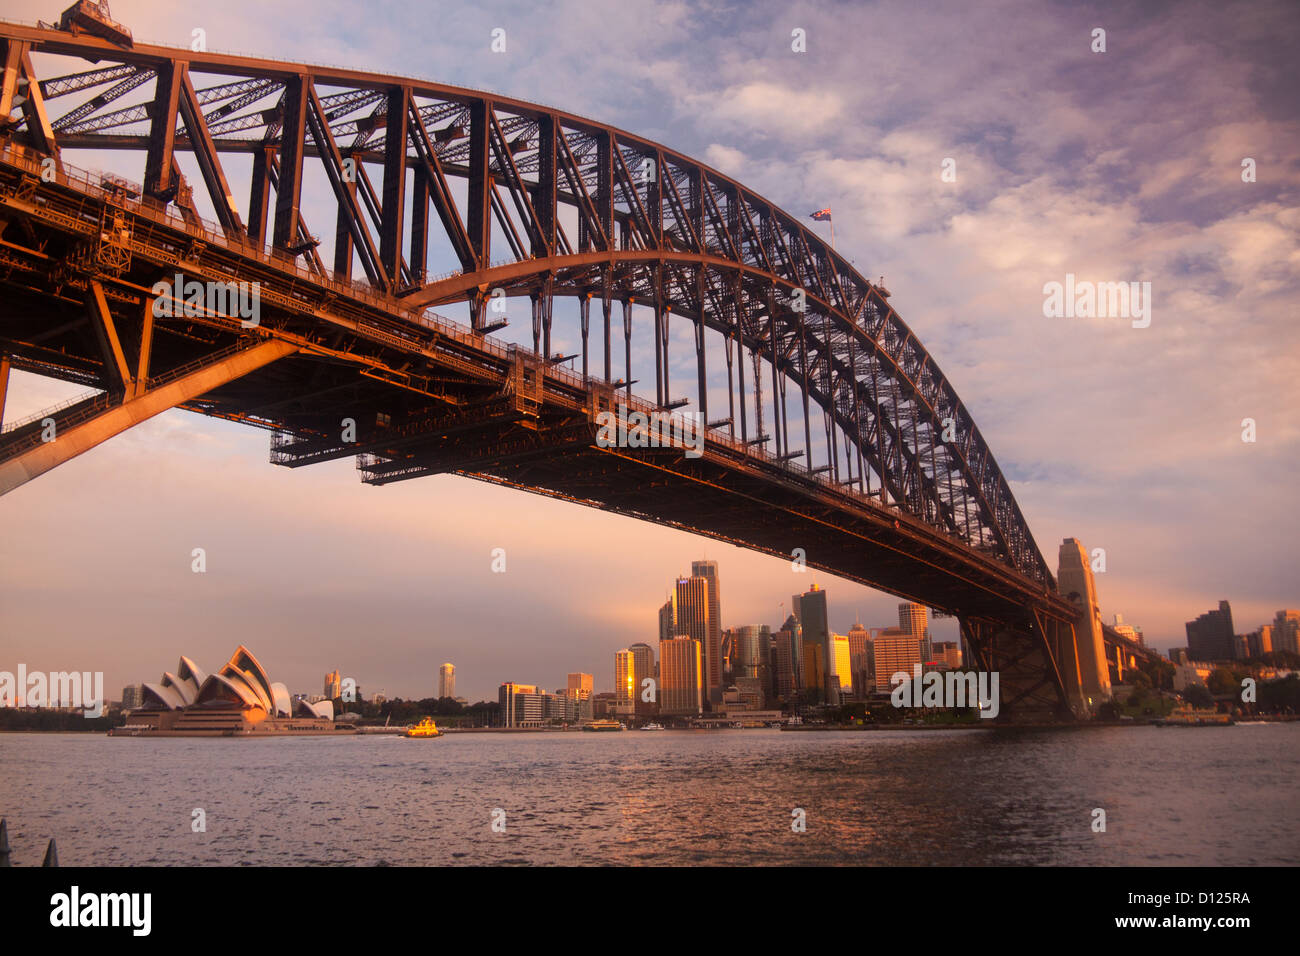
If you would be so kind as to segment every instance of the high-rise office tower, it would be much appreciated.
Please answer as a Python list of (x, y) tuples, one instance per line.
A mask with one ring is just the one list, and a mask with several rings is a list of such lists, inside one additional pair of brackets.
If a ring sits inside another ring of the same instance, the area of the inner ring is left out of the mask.
[(761, 628), (755, 625), (746, 625), (739, 628), (734, 632), (734, 640), (736, 648), (733, 667), (734, 679), (759, 677), (763, 654), (760, 642)]
[(440, 668), (439, 673), (439, 698), (453, 698), (456, 696), (455, 691), (455, 667), (450, 663), (443, 663)]
[(896, 685), (891, 682), (893, 675), (900, 672), (907, 674), (908, 679), (912, 679), (914, 665), (922, 663), (920, 651), (920, 643), (914, 635), (900, 628), (885, 628), (877, 630), (873, 643), (875, 666), (875, 690), (881, 693), (890, 693)]
[(799, 686), (798, 679), (798, 661), (801, 645), (799, 625), (792, 613), (774, 636), (772, 644), (772, 691), (776, 699), (786, 703), (794, 703)]
[(1210, 611), (1185, 624), (1190, 656), (1193, 661), (1203, 662), (1234, 659), (1235, 655), (1235, 636), (1229, 602), (1224, 600), (1219, 602), (1219, 609)]
[(898, 604), (899, 628), (917, 638), (923, 662), (931, 660), (932, 651), (927, 620), (927, 610), (924, 605), (909, 602)]
[(833, 664), (831, 638), (828, 622), (826, 592), (813, 583), (809, 591), (798, 597), (799, 617), (802, 633), (802, 652), (804, 689), (815, 698), (820, 692), (820, 702), (833, 705), (838, 704), (838, 695), (833, 695), (830, 678), (833, 674)]
[(853, 693), (858, 689), (852, 679), (852, 657), (849, 637), (842, 635), (832, 635), (832, 653), (831, 658), (834, 664), (834, 673), (838, 680), (839, 689), (841, 696)]
[(719, 570), (717, 562), (710, 560), (692, 561), (691, 570), (692, 577), (703, 577), (707, 583), (708, 627), (704, 649), (707, 672), (707, 695), (712, 704), (720, 703), (723, 678), (723, 660), (722, 656)]
[[(1078, 608), (1075, 631), (1078, 664), (1082, 686), (1078, 689), (1069, 686), (1065, 689), (1079, 702), (1093, 708), (1111, 697), (1111, 689), (1108, 663), (1104, 648), (1099, 602), (1089, 556), (1078, 538), (1063, 539), (1058, 556), (1058, 592)], [(1068, 685), (1073, 683), (1073, 669), (1062, 668)]]
[(325, 675), (324, 682), (324, 689), (323, 694), (326, 699), (333, 700), (338, 699), (341, 695), (341, 678), (339, 672), (336, 670)]
[(616, 651), (615, 658), (614, 692), (616, 696), (616, 700), (622, 703), (630, 702), (636, 699), (638, 686), (636, 680), (634, 654), (629, 648)]
[(870, 685), (870, 661), (869, 656), (870, 638), (869, 633), (855, 616), (855, 624), (850, 628), (847, 636), (850, 653), (850, 671), (853, 689), (859, 699), (865, 699)]
[(699, 640), (688, 635), (680, 635), (660, 642), (660, 678), (659, 691), (661, 712), (670, 715), (696, 715), (702, 712), (704, 700), (703, 689), (703, 660), (701, 644)]
[(633, 664), (634, 693), (633, 697), (636, 707), (634, 711), (638, 714), (653, 714), (657, 708), (657, 694), (649, 700), (643, 700), (646, 679), (657, 679), (655, 667), (655, 657), (653, 648), (644, 643), (637, 643), (630, 646), (629, 650), (632, 654)]
[(709, 612), (709, 584), (707, 578), (701, 576), (679, 577), (675, 584), (673, 598), (674, 636), (687, 635), (700, 642), (704, 670), (705, 702), (710, 704), (709, 682), (712, 674), (710, 656), (712, 650), (716, 662), (719, 685), (721, 680), (721, 645), (719, 632), (717, 645), (711, 645), (711, 630)]

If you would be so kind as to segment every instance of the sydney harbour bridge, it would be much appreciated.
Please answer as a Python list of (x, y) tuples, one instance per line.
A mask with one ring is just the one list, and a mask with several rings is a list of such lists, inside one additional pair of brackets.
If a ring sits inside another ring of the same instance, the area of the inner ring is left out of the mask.
[[(389, 75), (135, 43), (102, 4), (79, 3), (57, 25), (0, 23), (0, 412), (11, 367), (93, 388), (94, 394), (4, 426), (0, 439), (0, 496), (156, 414), (176, 407), (269, 430), (271, 461), (290, 468), (352, 456), (363, 481), (377, 485), (448, 472), (639, 518), (790, 559), (954, 615), (977, 668), (1001, 673), (1003, 715), (1083, 714), (1112, 653), (1129, 664), (1146, 650), (1107, 633), (1104, 653), (1078, 632), (1084, 609), (1059, 589), (982, 434), (931, 356), (893, 308), (890, 297), (799, 221), (732, 179), (665, 146), (586, 118), (504, 96)], [(598, 420), (620, 406), (658, 416), (690, 413), (705, 426), (701, 452), (597, 442)], [(208, 289), (257, 288), (258, 316), (187, 302), (175, 279)], [(497, 340), (503, 299), (529, 303), (533, 348)], [(73, 151), (126, 151), (137, 178), (90, 172), (71, 163)], [(695, 380), (672, 382), (668, 343), (674, 327), (692, 332)], [(553, 353), (558, 301), (577, 316), (581, 353)], [(333, 222), (306, 221), (303, 183), (324, 181)], [(651, 356), (633, 353), (634, 328), (652, 328), (654, 387), (632, 376)], [(228, 167), (252, 163), (247, 197), (232, 191)], [(68, 65), (67, 71), (38, 76), (32, 54)], [(457, 266), (449, 275), (429, 274), (439, 255)], [(469, 312), (465, 323), (432, 312), (454, 306)], [(330, 262), (320, 252), (322, 230), (333, 229)], [(191, 184), (177, 156), (200, 171)], [(200, 215), (198, 189), (216, 220)]]

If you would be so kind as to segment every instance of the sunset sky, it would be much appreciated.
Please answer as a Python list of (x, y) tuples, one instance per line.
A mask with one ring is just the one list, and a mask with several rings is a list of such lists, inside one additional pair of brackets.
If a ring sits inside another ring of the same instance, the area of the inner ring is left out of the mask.
[[(1098, 588), (1106, 621), (1118, 611), (1160, 649), (1186, 645), (1183, 623), (1227, 598), (1241, 634), (1300, 604), (1300, 523), (1296, 517), (1300, 271), (1300, 8), (1293, 3), (1131, 5), (1028, 3), (874, 4), (588, 2), (449, 5), (229, 0), (186, 12), (180, 5), (113, 0), (111, 11), (143, 41), (189, 47), (194, 28), (206, 30), (207, 48), (409, 75), (516, 96), (608, 122), (701, 159), (798, 216), (830, 206), (837, 249), (868, 277), (884, 276), (895, 308), (918, 335), (975, 417), (1053, 570), (1064, 536), (1108, 554)], [(568, 670), (594, 673), (597, 691), (612, 689), (614, 651), (656, 637), (656, 612), (675, 576), (702, 556), (720, 561), (724, 627), (781, 623), (792, 595), (813, 582), (787, 563), (655, 526), (450, 476), (364, 487), (351, 460), (292, 470), (269, 465), (266, 433), (173, 410), (134, 429), (0, 499), (0, 670), (103, 670), (111, 698), (127, 683), (155, 679), (184, 653), (214, 671), (242, 641), (294, 692), (320, 693), (322, 675), (336, 667), (369, 694), (432, 696), (440, 662), (454, 662), (461, 696), (492, 699), (504, 679), (561, 688)], [(1125, 319), (1044, 318), (1043, 285), (1071, 274), (1090, 281), (1150, 281), (1153, 299), (1151, 327), (1137, 330)], [(820, 573), (835, 630), (897, 624), (896, 599)], [(33, 413), (82, 389), (14, 372), (5, 420)], [(70, 162), (141, 177), (141, 161), (125, 154), (75, 154)], [(66, 2), (9, 0), (5, 18), (55, 20)], [(695, 382), (688, 330), (677, 324), (673, 379)], [(246, 207), (247, 162), (231, 157), (230, 181)], [(319, 192), (303, 202), (308, 222), (333, 223)], [(38, 56), (43, 77), (85, 68)], [(561, 323), (554, 348), (575, 351), (576, 327)], [(508, 572), (491, 573), (491, 549), (506, 548)], [(193, 548), (207, 550), (207, 574), (190, 573)], [(490, 53), (491, 30), (506, 29), (507, 52)], [(793, 29), (807, 30), (807, 53), (791, 52)], [(1242, 182), (1242, 159), (1255, 160), (1258, 181)], [(1090, 51), (1096, 27), (1106, 29), (1106, 53)], [(1255, 419), (1258, 441), (1242, 442), (1244, 418)], [(955, 159), (956, 182), (940, 180), (943, 159)], [(525, 340), (526, 315), (504, 337)], [(935, 636), (952, 640), (956, 627), (941, 621)]]

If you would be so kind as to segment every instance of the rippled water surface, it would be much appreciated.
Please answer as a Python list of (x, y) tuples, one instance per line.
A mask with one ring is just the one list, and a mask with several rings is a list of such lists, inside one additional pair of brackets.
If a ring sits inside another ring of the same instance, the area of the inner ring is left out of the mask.
[[(780, 733), (776, 731), (464, 734), (423, 741), (384, 736), (247, 740), (110, 738), (96, 735), (0, 734), (0, 816), (7, 817), (16, 864), (37, 864), (52, 834), (63, 865), (280, 864), (915, 864), (1228, 865), (1300, 863), (1300, 724), (1198, 728), (1107, 728), (1075, 730)], [(206, 833), (191, 832), (192, 809), (206, 811)], [(791, 832), (793, 808), (806, 811), (807, 832)], [(1106, 810), (1106, 833), (1092, 832), (1093, 808)], [(494, 808), (506, 810), (506, 833), (490, 829)]]

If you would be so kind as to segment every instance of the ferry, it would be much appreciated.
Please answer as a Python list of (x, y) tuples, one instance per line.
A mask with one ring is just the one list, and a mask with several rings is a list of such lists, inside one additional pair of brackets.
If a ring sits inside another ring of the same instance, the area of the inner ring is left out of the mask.
[(421, 739), (434, 738), (442, 736), (444, 732), (438, 729), (434, 720), (430, 717), (425, 717), (419, 724), (409, 727), (404, 734), (405, 738)]
[(622, 731), (626, 729), (625, 725), (619, 721), (610, 719), (602, 719), (593, 721), (583, 726), (583, 731), (593, 731), (597, 732), (608, 731)]
[(1231, 725), (1235, 722), (1230, 714), (1218, 712), (1217, 710), (1204, 708), (1195, 708), (1183, 706), (1176, 708), (1163, 718), (1152, 722), (1157, 726), (1224, 726)]
[(639, 728), (642, 731), (662, 731), (666, 729), (660, 724), (656, 722), (650, 722)]

